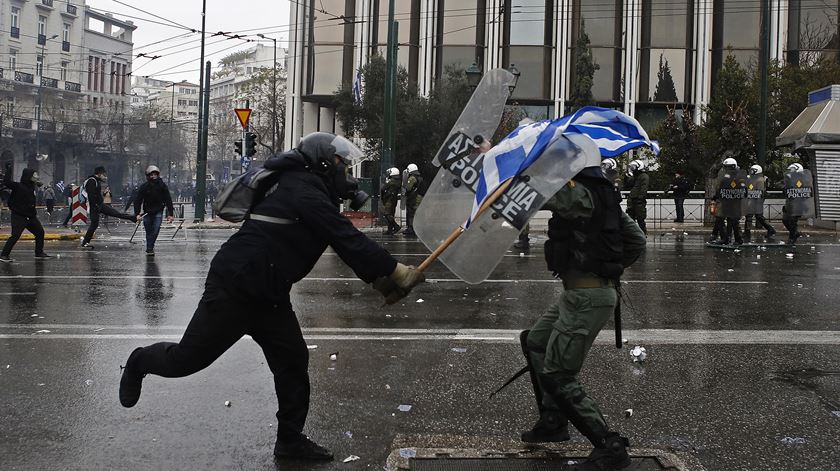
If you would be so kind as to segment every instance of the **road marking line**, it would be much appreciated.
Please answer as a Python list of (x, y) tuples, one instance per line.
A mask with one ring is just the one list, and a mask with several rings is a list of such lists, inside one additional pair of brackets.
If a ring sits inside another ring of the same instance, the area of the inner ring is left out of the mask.
[[(840, 331), (755, 330), (687, 330), (665, 329), (637, 329), (622, 332), (630, 344), (689, 345), (840, 345)], [(307, 340), (361, 341), (436, 341), (443, 340), (469, 342), (518, 343), (520, 330), (502, 329), (388, 329), (366, 328), (307, 328), (302, 330)], [(180, 340), (181, 334), (147, 333), (50, 333), (38, 334), (34, 333), (0, 334), (1, 339), (91, 339), (108, 340), (125, 339), (148, 340)], [(13, 325), (15, 329), (61, 329), (61, 324), (34, 324), (30, 325)], [(601, 332), (595, 342), (601, 344), (613, 344), (614, 332), (607, 330)], [(146, 328), (147, 332), (178, 328), (180, 330), (186, 326), (168, 326), (164, 328)], [(104, 326), (109, 329), (125, 329), (131, 326)], [(94, 325), (84, 325), (86, 329), (98, 328)], [(8, 323), (0, 328), (9, 328)], [(66, 325), (75, 329), (76, 325)]]
[(38, 293), (34, 292), (0, 292), (0, 296), (28, 296), (35, 295)]
[[(158, 279), (165, 280), (169, 279), (180, 280), (194, 280), (205, 279), (207, 276), (172, 276), (118, 275), (25, 275), (0, 275), (0, 280), (9, 279), (97, 279), (132, 280)], [(627, 284), (745, 284), (750, 285), (769, 284), (769, 281), (721, 280), (621, 280)], [(560, 283), (560, 280), (553, 279), (488, 279), (481, 283), (507, 284), (530, 283)], [(300, 281), (330, 282), (342, 281), (347, 282), (364, 282), (354, 277), (306, 277)], [(425, 281), (432, 283), (464, 283), (461, 279), (453, 278), (432, 278)]]

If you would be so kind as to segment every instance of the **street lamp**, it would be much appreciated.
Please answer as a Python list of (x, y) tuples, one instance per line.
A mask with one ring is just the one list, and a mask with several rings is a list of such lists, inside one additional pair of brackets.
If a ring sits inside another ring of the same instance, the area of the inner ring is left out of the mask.
[(277, 40), (274, 38), (268, 38), (263, 34), (258, 34), (258, 37), (264, 39), (269, 39), (273, 41), (274, 45), (273, 68), (273, 88), (272, 93), (273, 97), (272, 114), (272, 152), (276, 152), (276, 146), (275, 142), (276, 140), (277, 118), (277, 99), (276, 95), (277, 87)]
[(45, 40), (41, 47), (41, 69), (39, 74), (39, 80), (37, 92), (37, 108), (36, 119), (37, 123), (36, 128), (35, 153), (36, 160), (43, 160), (40, 156), (40, 134), (42, 107), (42, 98), (41, 94), (43, 85), (43, 76), (46, 62), (45, 53), (45, 47), (47, 40), (51, 40), (55, 39), (59, 36), (56, 34)]
[(521, 72), (516, 68), (515, 64), (510, 64), (510, 66), (508, 70), (514, 77), (514, 81), (513, 81), (512, 85), (509, 86), (510, 93), (512, 94), (518, 82)]
[(482, 70), (478, 67), (475, 62), (464, 71), (467, 77), (467, 81), (470, 88), (473, 89), (477, 88), (482, 76)]

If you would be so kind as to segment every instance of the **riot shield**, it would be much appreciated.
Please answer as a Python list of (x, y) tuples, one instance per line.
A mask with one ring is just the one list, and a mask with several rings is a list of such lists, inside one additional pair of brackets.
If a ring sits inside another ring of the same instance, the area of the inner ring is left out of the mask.
[(785, 205), (785, 215), (806, 218), (815, 218), (814, 187), (813, 177), (810, 171), (806, 169), (801, 172), (794, 172), (786, 173), (784, 177), (785, 196), (786, 200)]
[(765, 194), (765, 178), (763, 174), (757, 174), (755, 175), (748, 175), (746, 182), (746, 202), (744, 206), (744, 215), (763, 215)]
[[(592, 140), (584, 136), (574, 134), (560, 137), (545, 150), (545, 154), (513, 181), (497, 202), (473, 221), (470, 226), (439, 258), (452, 272), (467, 283), (474, 284), (484, 281), (497, 265), (530, 218), (564, 185), (594, 159), (600, 159), (600, 152)], [(475, 195), (471, 188), (477, 183), (472, 177), (473, 173), (479, 171), (483, 155), (465, 157), (449, 167), (441, 169), (420, 207), (423, 211), (423, 220), (415, 222), (415, 228), (420, 238), (429, 249), (434, 250), (457, 228), (470, 216)], [(418, 210), (417, 220), (422, 215)]]
[(718, 206), (717, 215), (726, 218), (740, 219), (744, 213), (744, 206), (746, 199), (746, 174), (743, 170), (737, 169), (733, 171), (729, 171), (724, 168), (718, 173)]

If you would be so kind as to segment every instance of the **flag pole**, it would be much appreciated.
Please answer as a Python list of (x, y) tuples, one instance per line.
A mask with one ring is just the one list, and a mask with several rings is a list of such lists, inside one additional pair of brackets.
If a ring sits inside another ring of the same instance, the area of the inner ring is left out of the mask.
[[(423, 272), (464, 233), (466, 229), (462, 226), (459, 226), (421, 263), (417, 270)], [(476, 213), (473, 219), (474, 222), (503, 195), (513, 182), (514, 178), (509, 178), (500, 185), (485, 201)]]

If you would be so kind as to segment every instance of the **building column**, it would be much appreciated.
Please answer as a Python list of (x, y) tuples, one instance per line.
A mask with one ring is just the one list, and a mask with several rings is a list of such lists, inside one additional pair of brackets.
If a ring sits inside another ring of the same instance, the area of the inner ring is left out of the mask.
[(331, 108), (325, 107), (320, 107), (318, 111), (318, 131), (322, 132), (326, 132), (336, 134), (336, 129), (335, 110)]
[(317, 103), (305, 102), (302, 105), (303, 117), (301, 125), (301, 134), (298, 138), (309, 134), (318, 131), (319, 121), (319, 114), (320, 108)]
[(502, 61), (503, 33), (503, 27), (506, 16), (502, 13), (503, 9), (504, 0), (487, 0), (486, 14), (485, 19), (486, 23), (485, 34), (485, 47), (484, 62), (482, 65), (482, 69), (485, 73), (493, 69), (503, 67)]
[(428, 96), (431, 91), (433, 85), (435, 68), (435, 40), (437, 20), (437, 0), (420, 0), (420, 38), (417, 82), (421, 96)]
[(693, 48), (695, 52), (693, 59), (694, 67), (692, 94), (692, 102), (694, 106), (694, 122), (698, 125), (702, 124), (705, 117), (704, 107), (708, 104), (711, 91), (712, 74), (711, 57), (713, 13), (713, 0), (695, 0), (694, 11), (694, 29)]
[(305, 0), (299, 3), (294, 2), (290, 3), (290, 23), (289, 54), (292, 60), (288, 62), (288, 84), (286, 102), (287, 113), (286, 117), (284, 143), (285, 150), (289, 150), (296, 145), (302, 135), (303, 121), (303, 108), (301, 100), (303, 85), (301, 78), (306, 69), (304, 53), (305, 49), (303, 42), (306, 37), (306, 12), (309, 0)]
[(777, 60), (783, 64), (785, 61), (785, 52), (787, 48), (788, 28), (788, 10), (790, 7), (788, 0), (772, 0), (770, 6), (771, 10), (770, 29), (770, 61)]
[(570, 62), (569, 47), (573, 40), (572, 36), (572, 0), (558, 0), (554, 12), (554, 28), (555, 48), (552, 63), (553, 67), (552, 74), (552, 96), (554, 103), (554, 119), (566, 115), (566, 103), (568, 92), (570, 75), (568, 72), (571, 66)]
[(623, 78), (622, 93), (624, 104), (624, 113), (631, 116), (635, 116), (635, 107), (638, 100), (639, 65), (641, 37), (641, 0), (625, 0), (623, 4), (623, 24), (622, 28), (623, 44)]

